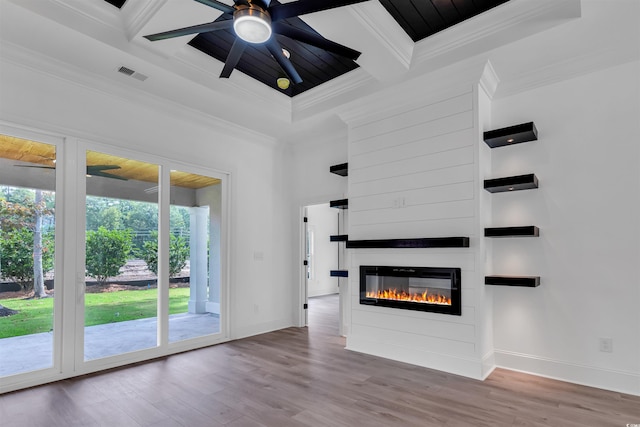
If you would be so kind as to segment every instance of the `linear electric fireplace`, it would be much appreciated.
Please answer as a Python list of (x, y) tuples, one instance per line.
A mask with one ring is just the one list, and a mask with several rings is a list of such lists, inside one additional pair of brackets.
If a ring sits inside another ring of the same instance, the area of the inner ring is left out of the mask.
[(360, 266), (360, 304), (382, 306), (403, 309), (424, 311), (455, 315), (461, 315), (461, 268), (420, 267), (366, 266)]

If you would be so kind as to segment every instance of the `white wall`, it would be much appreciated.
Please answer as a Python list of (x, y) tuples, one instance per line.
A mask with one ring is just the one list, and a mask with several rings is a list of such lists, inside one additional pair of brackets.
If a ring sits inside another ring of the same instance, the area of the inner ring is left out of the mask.
[(344, 123), (341, 128), (326, 134), (322, 127), (309, 130), (309, 136), (290, 142), (288, 148), (291, 162), (292, 190), (295, 202), (301, 206), (324, 203), (331, 200), (345, 198), (347, 189), (347, 179), (338, 175), (329, 172), (330, 166), (347, 162), (347, 130)]
[[(7, 60), (0, 63), (3, 84), (0, 85), (0, 119), (6, 123), (64, 136), (68, 139), (102, 143), (104, 147), (131, 150), (144, 159), (146, 154), (185, 162), (184, 171), (189, 165), (231, 173), (230, 195), (230, 313), (231, 337), (246, 336), (292, 325), (292, 249), (289, 243), (293, 232), (289, 207), (290, 187), (286, 178), (284, 153), (270, 139), (211, 119), (139, 93), (131, 92), (126, 99), (118, 95), (119, 91), (102, 91), (103, 81), (94, 81), (91, 88)], [(88, 76), (78, 76), (78, 80), (91, 82)]]
[[(493, 243), (493, 269), (496, 274), (540, 275), (542, 284), (537, 288), (494, 288), (494, 306), (496, 362), (502, 366), (598, 387), (640, 394), (640, 287), (638, 283), (638, 266), (640, 258), (640, 80), (640, 65), (636, 62), (533, 90), (493, 102), (493, 123), (495, 128), (534, 120), (539, 132), (539, 141), (491, 150), (494, 177), (534, 172), (540, 180), (540, 189), (492, 195), (494, 226), (535, 225), (540, 227), (540, 238), (496, 239)], [(613, 338), (613, 353), (599, 352), (599, 338)]]
[[(302, 262), (305, 256), (303, 241), (303, 208), (309, 205), (326, 203), (332, 200), (347, 198), (347, 178), (333, 174), (329, 172), (330, 166), (347, 162), (347, 125), (341, 124), (336, 131), (326, 132), (324, 127), (309, 130), (307, 135), (298, 137), (288, 143), (286, 147), (286, 156), (289, 163), (285, 169), (290, 172), (288, 180), (291, 184), (290, 212), (295, 229), (291, 242), (291, 247), (296, 249), (292, 255), (292, 261), (297, 267), (293, 269), (294, 293), (294, 323), (299, 326), (304, 326), (306, 322), (302, 307), (305, 301), (304, 288), (304, 269)], [(343, 279), (334, 279), (343, 282)]]
[(311, 297), (338, 293), (338, 279), (330, 276), (330, 270), (338, 270), (338, 252), (340, 243), (330, 241), (330, 235), (338, 235), (338, 218), (339, 210), (335, 208), (331, 208), (327, 202), (323, 204), (307, 206), (307, 227), (313, 230), (314, 241), (313, 248), (313, 277), (308, 280), (308, 289), (307, 296)]

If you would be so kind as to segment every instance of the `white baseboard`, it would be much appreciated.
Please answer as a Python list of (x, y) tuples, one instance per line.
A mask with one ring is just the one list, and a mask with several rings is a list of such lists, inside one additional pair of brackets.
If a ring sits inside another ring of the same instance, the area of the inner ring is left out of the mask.
[(275, 331), (278, 330), (288, 328), (294, 326), (291, 318), (287, 318), (285, 319), (280, 319), (268, 322), (250, 325), (245, 327), (239, 328), (232, 330), (230, 335), (232, 339), (240, 339)]
[(576, 364), (529, 355), (506, 351), (495, 350), (495, 362), (498, 367), (572, 383), (640, 396), (640, 373), (620, 371)]
[(496, 367), (495, 360), (495, 353), (492, 351), (485, 355), (482, 359), (482, 374), (481, 379), (484, 380), (494, 371)]

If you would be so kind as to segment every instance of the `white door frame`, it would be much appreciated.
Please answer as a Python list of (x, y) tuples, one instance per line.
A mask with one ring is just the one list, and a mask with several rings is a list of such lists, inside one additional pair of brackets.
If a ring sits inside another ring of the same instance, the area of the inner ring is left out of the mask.
[[(300, 205), (298, 210), (299, 226), (299, 248), (297, 256), (298, 260), (299, 292), (297, 315), (299, 327), (308, 326), (308, 310), (304, 307), (308, 307), (308, 284), (305, 264), (306, 255), (307, 223), (304, 221), (307, 216), (307, 207), (312, 205), (325, 204), (329, 203), (329, 200), (335, 200), (344, 198), (344, 195), (337, 195), (325, 200), (310, 200)], [(350, 300), (348, 292), (349, 286), (348, 279), (336, 278), (340, 280), (339, 293), (339, 334), (345, 337), (345, 313), (348, 309), (348, 305)], [(346, 255), (342, 258), (347, 266), (348, 259)]]

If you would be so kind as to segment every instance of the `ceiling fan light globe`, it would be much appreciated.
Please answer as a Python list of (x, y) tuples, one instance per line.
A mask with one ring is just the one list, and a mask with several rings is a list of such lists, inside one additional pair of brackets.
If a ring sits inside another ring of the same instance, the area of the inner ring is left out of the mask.
[(272, 31), (270, 18), (268, 14), (258, 9), (250, 8), (237, 10), (234, 14), (233, 28), (237, 36), (249, 43), (262, 43), (267, 41), (271, 37)]
[(280, 89), (284, 90), (288, 89), (290, 85), (290, 81), (288, 78), (282, 77), (277, 79), (277, 85)]

